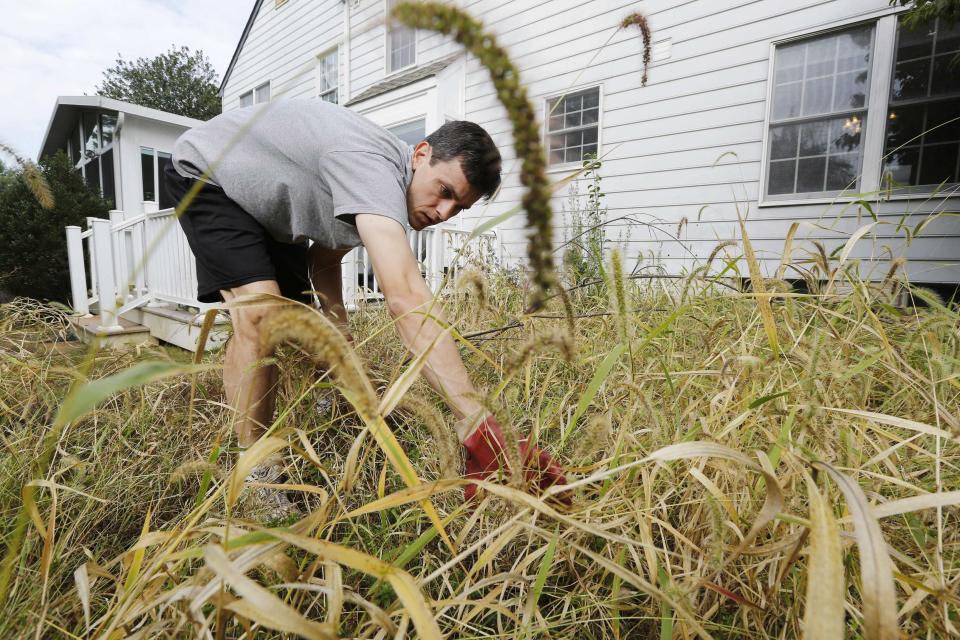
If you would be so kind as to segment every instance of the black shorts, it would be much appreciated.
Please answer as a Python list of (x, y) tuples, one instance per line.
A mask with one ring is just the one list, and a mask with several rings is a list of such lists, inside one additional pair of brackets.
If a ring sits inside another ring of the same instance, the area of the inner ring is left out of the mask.
[[(218, 186), (204, 183), (179, 220), (195, 258), (198, 283), (198, 301), (207, 303), (223, 301), (221, 291), (258, 281), (277, 280), (282, 296), (308, 303), (312, 302), (311, 286), (308, 275), (308, 248), (306, 244), (292, 244), (275, 241), (259, 222), (233, 201)], [(180, 175), (169, 163), (164, 169), (164, 179), (170, 195), (178, 204), (197, 181)]]

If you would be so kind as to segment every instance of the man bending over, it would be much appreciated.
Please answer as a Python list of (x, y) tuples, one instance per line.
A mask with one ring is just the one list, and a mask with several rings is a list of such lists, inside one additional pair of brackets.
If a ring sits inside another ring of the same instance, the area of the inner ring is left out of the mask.
[[(415, 354), (423, 353), (443, 330), (421, 314), (433, 300), (407, 239), (407, 229), (420, 230), (447, 220), (494, 193), (500, 184), (501, 156), (489, 135), (478, 125), (466, 121), (448, 122), (413, 148), (353, 111), (316, 99), (282, 101), (228, 111), (183, 134), (174, 147), (172, 164), (165, 169), (166, 186), (179, 202), (198, 179), (205, 182), (179, 219), (196, 259), (199, 302), (229, 301), (247, 294), (273, 294), (310, 303), (316, 290), (324, 313), (351, 339), (342, 295), (341, 260), (345, 253), (362, 243), (370, 258), (374, 273), (404, 345)], [(276, 366), (255, 364), (270, 355), (262, 348), (259, 330), (271, 307), (231, 308), (233, 335), (227, 346), (223, 380), (227, 399), (236, 416), (235, 428), (241, 449), (253, 445), (273, 419), (277, 374)], [(458, 418), (454, 428), (465, 451), (467, 478), (484, 479), (506, 464), (504, 437), (496, 420), (482, 409), (453, 339), (444, 332), (431, 350), (422, 374)], [(526, 476), (541, 488), (566, 483), (561, 469), (546, 452), (520, 441)], [(255, 493), (258, 509), (274, 518), (296, 511), (284, 492), (259, 488)], [(251, 481), (274, 483), (280, 481), (284, 465), (275, 460), (254, 470)], [(466, 486), (467, 500), (475, 498), (475, 485)], [(430, 311), (444, 321), (436, 307)]]

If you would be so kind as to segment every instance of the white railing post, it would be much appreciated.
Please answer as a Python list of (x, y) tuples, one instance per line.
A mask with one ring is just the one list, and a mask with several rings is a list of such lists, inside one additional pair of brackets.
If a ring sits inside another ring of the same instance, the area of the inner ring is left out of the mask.
[(436, 291), (442, 281), (443, 275), (443, 267), (445, 263), (445, 243), (444, 241), (445, 231), (439, 228), (432, 231), (431, 242), (428, 251), (428, 266), (431, 279), (430, 284), (432, 290)]
[(93, 225), (93, 221), (97, 219), (93, 217), (86, 217), (87, 228), (90, 232), (88, 243), (88, 250), (89, 258), (91, 294), (92, 297), (99, 297), (99, 289), (96, 272), (96, 252), (92, 235)]
[(110, 220), (100, 219), (92, 219), (92, 245), (95, 249), (96, 261), (95, 268), (99, 294), (100, 325), (96, 328), (99, 333), (116, 333), (122, 330), (117, 318), (117, 288), (114, 279), (114, 262), (112, 248), (112, 224)]
[(124, 212), (117, 210), (112, 210), (108, 212), (111, 225), (111, 247), (113, 258), (116, 287), (121, 304), (125, 303), (128, 297), (130, 280), (127, 267), (125, 232), (116, 228), (124, 221)]
[(66, 226), (66, 238), (72, 302), (74, 310), (80, 315), (87, 315), (89, 311), (89, 305), (87, 289), (86, 268), (83, 257), (83, 247), (80, 226)]
[(144, 242), (146, 221), (145, 219), (132, 228), (132, 268), (135, 272), (136, 281), (135, 284), (135, 297), (140, 297), (147, 294), (146, 281), (146, 270), (147, 266), (143, 260), (145, 252)]
[(341, 263), (342, 285), (342, 293), (345, 306), (349, 309), (353, 308), (356, 304), (357, 290), (357, 268), (356, 263), (357, 259), (358, 249), (355, 248), (349, 251), (343, 258)]

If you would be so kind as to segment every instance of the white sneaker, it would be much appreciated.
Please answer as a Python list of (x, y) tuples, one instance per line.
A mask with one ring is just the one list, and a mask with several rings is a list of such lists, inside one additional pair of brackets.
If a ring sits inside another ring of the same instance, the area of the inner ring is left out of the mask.
[[(242, 511), (246, 517), (266, 522), (286, 519), (292, 516), (298, 516), (302, 514), (298, 506), (290, 501), (287, 491), (278, 488), (257, 486), (247, 486), (242, 497)], [(245, 480), (245, 484), (282, 484), (286, 479), (283, 463), (276, 461), (264, 461), (249, 472)]]

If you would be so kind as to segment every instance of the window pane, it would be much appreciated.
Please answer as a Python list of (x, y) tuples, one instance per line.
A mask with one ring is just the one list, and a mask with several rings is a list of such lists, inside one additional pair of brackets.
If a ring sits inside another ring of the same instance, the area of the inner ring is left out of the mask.
[(775, 60), (775, 82), (779, 84), (789, 82), (802, 80), (803, 76), (804, 53), (805, 47), (804, 43), (795, 45), (785, 46), (777, 49)]
[(583, 135), (583, 144), (593, 144), (597, 143), (598, 135), (598, 128), (591, 128), (589, 129), (584, 129), (582, 133)]
[(577, 111), (566, 113), (564, 123), (565, 128), (577, 127), (581, 125), (581, 113), (583, 112)]
[(321, 99), (325, 101), (333, 103), (338, 104), (339, 100), (338, 99), (338, 90), (334, 89), (333, 91), (328, 92), (321, 95)]
[(770, 162), (770, 168), (768, 186), (768, 193), (772, 195), (793, 193), (796, 164), (794, 160)]
[(834, 155), (830, 156), (828, 165), (826, 189), (829, 191), (839, 191), (856, 189), (858, 182), (858, 175), (859, 158), (858, 154), (852, 154)]
[(833, 74), (835, 70), (837, 51), (836, 37), (825, 37), (810, 41), (807, 46), (805, 72), (806, 78), (811, 78)]
[(941, 95), (960, 92), (960, 54), (954, 53), (944, 54), (934, 58), (934, 63), (933, 80), (931, 90), (931, 95)]
[(103, 154), (100, 159), (101, 167), (103, 191), (103, 197), (111, 202), (112, 207), (116, 207), (115, 186), (113, 160), (113, 148)]
[(933, 31), (933, 25), (924, 25), (913, 31), (904, 28), (901, 17), (898, 33), (897, 60), (907, 60), (924, 57), (929, 57), (932, 53), (932, 45), (933, 41), (929, 34)]
[(807, 158), (798, 160), (797, 185), (797, 193), (814, 192), (819, 192), (824, 190), (826, 163), (826, 157), (817, 157), (815, 158)]
[(101, 140), (103, 147), (105, 147), (111, 144), (113, 140), (113, 136), (116, 126), (117, 119), (113, 116), (107, 115), (101, 115)]
[(588, 144), (583, 146), (583, 155), (584, 159), (588, 154), (596, 158), (597, 150), (598, 148), (596, 144)]
[(141, 165), (142, 191), (143, 201), (156, 201), (156, 197), (154, 177), (154, 153), (153, 149), (141, 148)]
[(240, 102), (240, 107), (245, 107), (253, 105), (253, 91), (248, 91), (240, 96), (239, 100)]
[(390, 132), (411, 146), (415, 146), (426, 137), (425, 130), (425, 120), (421, 119), (409, 123), (403, 124), (388, 128)]
[(564, 128), (564, 115), (551, 115), (549, 119), (549, 130), (554, 131), (559, 130)]
[(862, 108), (866, 102), (866, 98), (868, 71), (862, 70), (836, 75), (833, 110), (838, 111)]
[(929, 143), (954, 142), (960, 141), (960, 100), (935, 103), (929, 104), (924, 142)]
[(898, 63), (895, 68), (892, 92), (892, 99), (901, 100), (928, 96), (928, 84), (930, 68), (930, 59), (923, 59), (910, 62)]
[(869, 66), (870, 42), (872, 33), (869, 27), (838, 35), (837, 68), (838, 72), (858, 70), (866, 70)]
[(830, 121), (821, 121), (804, 124), (800, 128), (799, 156), (807, 156), (823, 154), (827, 153), (827, 142), (830, 129)]
[(853, 116), (845, 119), (836, 119), (831, 121), (830, 144), (830, 153), (844, 153), (858, 151), (861, 143), (862, 121), (858, 116)]
[(81, 149), (83, 136), (82, 135), (82, 129), (79, 121), (70, 137), (70, 150), (72, 163), (75, 165), (79, 162), (81, 155)]
[(89, 189), (97, 194), (101, 194), (101, 190), (99, 168), (99, 159), (94, 159), (86, 164), (84, 167), (85, 181)]
[(941, 18), (938, 22), (936, 40), (936, 49), (938, 54), (950, 52), (960, 51), (960, 20), (950, 28), (945, 20)]
[(919, 167), (919, 147), (908, 147), (899, 150), (888, 155), (884, 167), (884, 174), (889, 181), (893, 182), (891, 186), (906, 185), (913, 185), (917, 184), (917, 171)]
[(564, 162), (564, 151), (561, 144), (556, 140), (557, 136), (551, 136), (550, 143), (550, 156), (549, 160), (550, 164), (560, 164)]
[(804, 87), (802, 115), (811, 115), (827, 113), (831, 111), (833, 100), (832, 91), (834, 82), (832, 76), (805, 81)]
[(924, 147), (922, 153), (921, 169), (919, 179), (919, 185), (937, 185), (943, 182), (949, 183), (956, 181), (956, 171), (958, 156), (960, 152), (960, 144), (939, 144)]
[(565, 108), (567, 113), (574, 111), (578, 111), (583, 108), (583, 95), (574, 95), (566, 97), (566, 104)]
[(95, 153), (99, 152), (99, 131), (98, 114), (91, 112), (85, 112), (83, 115), (83, 126), (85, 141), (83, 150)]
[(565, 154), (566, 162), (570, 163), (573, 162), (580, 162), (582, 159), (582, 147), (575, 147), (567, 149)]
[(269, 82), (256, 88), (255, 93), (255, 103), (258, 104), (268, 102), (270, 101), (270, 86)]
[(895, 107), (890, 109), (887, 120), (886, 147), (888, 151), (900, 146), (908, 144), (916, 145), (920, 144), (924, 118), (925, 106), (906, 106), (904, 107)]
[(572, 147), (581, 145), (583, 142), (582, 137), (583, 131), (578, 131), (565, 134), (565, 147)]
[(598, 111), (597, 107), (592, 109), (588, 109), (583, 112), (582, 121), (583, 125), (596, 124), (598, 121)]
[(338, 86), (338, 50), (334, 50), (321, 58), (319, 66), (319, 89), (322, 94)]
[(800, 82), (776, 86), (774, 90), (772, 119), (777, 120), (799, 116), (800, 114), (800, 105), (802, 94), (802, 84)]
[(172, 163), (171, 154), (162, 152), (157, 152), (158, 170), (158, 174), (160, 177), (158, 188), (159, 202), (159, 209), (165, 209), (175, 207), (176, 203), (166, 187), (166, 182), (163, 178), (165, 168)]
[(770, 131), (771, 149), (771, 159), (795, 158), (797, 152), (799, 125), (787, 125), (785, 126), (772, 127)]
[(592, 89), (584, 94), (583, 99), (583, 108), (586, 109), (597, 108), (599, 105), (599, 89)]

